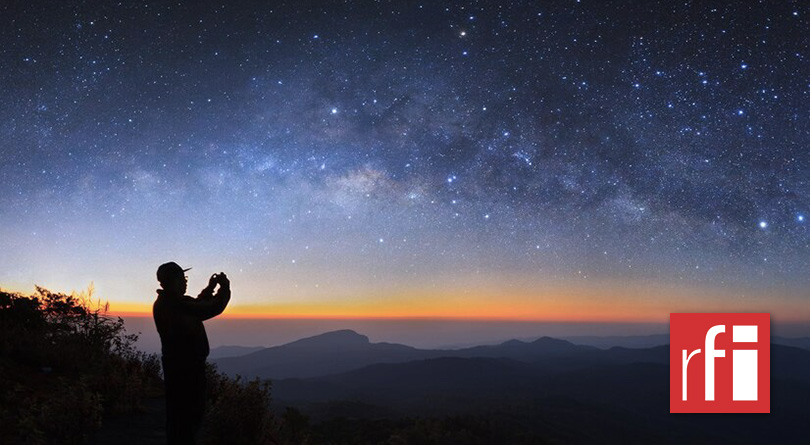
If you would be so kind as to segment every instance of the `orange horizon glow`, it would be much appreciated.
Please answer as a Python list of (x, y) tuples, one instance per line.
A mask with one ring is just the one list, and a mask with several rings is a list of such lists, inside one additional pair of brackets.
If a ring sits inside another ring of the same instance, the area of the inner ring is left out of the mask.
[[(501, 297), (493, 299), (485, 299), (478, 296), (452, 297), (406, 297), (389, 301), (371, 301), (287, 302), (272, 304), (231, 304), (221, 316), (228, 318), (246, 319), (250, 318), (309, 319), (423, 319), (525, 321), (571, 322), (662, 322), (668, 320), (668, 312), (662, 313), (652, 306), (640, 311), (637, 307), (631, 312), (627, 310), (630, 305), (622, 304), (591, 304), (589, 312), (583, 312), (582, 302), (577, 299), (570, 300), (557, 298), (537, 301), (522, 296)], [(151, 315), (151, 303), (111, 303), (111, 313), (127, 313), (131, 315)]]
[[(231, 319), (311, 319), (358, 320), (370, 319), (385, 320), (422, 320), (528, 322), (601, 323), (668, 323), (670, 312), (729, 312), (729, 308), (719, 304), (707, 305), (695, 305), (667, 308), (656, 306), (647, 307), (630, 315), (622, 305), (609, 310), (594, 308), (593, 312), (585, 313), (575, 304), (539, 307), (521, 311), (506, 308), (484, 307), (475, 308), (461, 312), (443, 310), (403, 311), (375, 311), (371, 308), (357, 308), (353, 310), (329, 305), (300, 305), (291, 304), (262, 306), (238, 305), (227, 308), (220, 318)], [(807, 322), (810, 318), (806, 310), (799, 310), (795, 307), (772, 310), (756, 305), (749, 305), (743, 308), (737, 308), (732, 312), (766, 312), (772, 314), (773, 319), (783, 322)], [(151, 304), (141, 304), (111, 303), (109, 314), (124, 317), (152, 317)]]
[[(517, 286), (507, 291), (486, 285), (428, 291), (424, 289), (410, 289), (391, 292), (383, 298), (369, 295), (336, 297), (326, 299), (302, 298), (271, 303), (254, 303), (257, 299), (249, 297), (234, 298), (221, 317), (231, 319), (368, 319), (413, 320), (420, 319), (443, 320), (537, 322), (604, 323), (667, 323), (671, 312), (767, 312), (781, 322), (807, 322), (810, 318), (810, 307), (799, 298), (789, 296), (780, 298), (760, 292), (739, 292), (698, 287), (656, 285), (655, 283), (632, 283), (604, 282), (600, 285), (580, 286), (557, 283)], [(101, 305), (109, 301), (109, 315), (125, 317), (151, 317), (153, 300), (109, 300), (101, 298)]]
[[(591, 322), (614, 323), (663, 323), (668, 321), (669, 314), (667, 313), (665, 318), (658, 319), (630, 318), (626, 317), (621, 319), (600, 317), (571, 317), (562, 316), (554, 318), (550, 317), (491, 316), (460, 315), (445, 315), (441, 314), (425, 315), (414, 315), (370, 314), (362, 315), (335, 313), (311, 314), (301, 313), (289, 314), (270, 312), (259, 313), (235, 312), (227, 311), (217, 318), (243, 320), (272, 320), (276, 319), (293, 320), (416, 320), (452, 321), (537, 322), (585, 323)], [(129, 317), (152, 317), (151, 309), (147, 311), (118, 311), (110, 309), (109, 314), (114, 316)]]

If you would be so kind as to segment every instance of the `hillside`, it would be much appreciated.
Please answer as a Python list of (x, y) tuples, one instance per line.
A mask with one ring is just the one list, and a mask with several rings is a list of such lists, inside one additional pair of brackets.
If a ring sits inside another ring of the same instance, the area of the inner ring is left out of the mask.
[[(553, 358), (533, 362), (502, 358), (446, 357), (391, 364), (378, 364), (347, 372), (319, 378), (278, 380), (274, 383), (275, 404), (297, 407), (322, 422), (335, 417), (355, 418), (358, 426), (379, 418), (419, 416), (494, 416), (504, 421), (522, 420), (527, 432), (566, 442), (585, 443), (605, 437), (624, 442), (691, 443), (718, 441), (725, 443), (797, 443), (804, 439), (804, 421), (810, 413), (806, 400), (810, 397), (810, 351), (773, 344), (772, 349), (772, 413), (765, 416), (739, 415), (710, 416), (669, 414), (669, 372), (667, 347), (632, 350), (617, 348), (595, 354), (583, 349), (581, 358), (576, 360)], [(779, 440), (771, 441), (775, 433)]]

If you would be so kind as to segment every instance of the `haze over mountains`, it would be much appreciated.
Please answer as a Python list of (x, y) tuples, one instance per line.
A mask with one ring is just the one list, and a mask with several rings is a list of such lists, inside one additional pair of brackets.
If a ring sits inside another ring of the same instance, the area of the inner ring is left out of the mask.
[(211, 349), (209, 354), (208, 359), (211, 360), (227, 357), (234, 357), (241, 356), (264, 349), (264, 347), (258, 346), (246, 346), (228, 345), (224, 345)]
[(350, 330), (340, 330), (245, 354), (215, 360), (220, 370), (231, 374), (272, 379), (274, 405), (281, 411), (286, 405), (298, 408), (315, 420), (323, 421), (338, 418), (359, 428), (375, 420), (421, 416), (478, 415), (521, 428), (529, 433), (565, 443), (619, 442), (628, 443), (796, 443), (806, 439), (803, 425), (810, 414), (810, 350), (781, 345), (776, 340), (804, 344), (800, 339), (774, 339), (771, 354), (772, 406), (770, 415), (736, 415), (710, 416), (669, 414), (669, 345), (640, 348), (611, 347), (607, 350), (544, 336), (534, 341), (511, 340), (495, 345), (443, 350), (420, 349), (398, 344), (370, 342), (367, 337)]

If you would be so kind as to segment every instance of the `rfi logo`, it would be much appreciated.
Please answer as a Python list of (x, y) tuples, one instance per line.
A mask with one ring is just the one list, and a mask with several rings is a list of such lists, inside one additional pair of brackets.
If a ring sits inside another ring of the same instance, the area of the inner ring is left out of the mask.
[(770, 322), (768, 313), (671, 313), (670, 318), (670, 413), (770, 413)]

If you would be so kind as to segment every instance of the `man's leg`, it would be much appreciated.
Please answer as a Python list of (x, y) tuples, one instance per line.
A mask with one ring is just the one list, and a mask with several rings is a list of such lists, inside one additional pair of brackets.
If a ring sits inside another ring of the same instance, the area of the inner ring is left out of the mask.
[(190, 403), (189, 409), (190, 417), (190, 426), (195, 437), (201, 429), (204, 417), (206, 406), (206, 381), (205, 360), (201, 360), (193, 364), (190, 370), (189, 381), (190, 385), (193, 389), (193, 393), (189, 399)]
[[(164, 375), (166, 383), (167, 401), (167, 442), (172, 445), (187, 445), (196, 443), (196, 434), (202, 419), (197, 420), (199, 407), (200, 390), (199, 385), (200, 379), (195, 362), (188, 359), (164, 361)], [(204, 411), (204, 399), (202, 408)]]
[(181, 433), (182, 400), (180, 398), (180, 388), (182, 377), (176, 365), (164, 358), (163, 365), (166, 405), (166, 432), (168, 444), (182, 444)]

